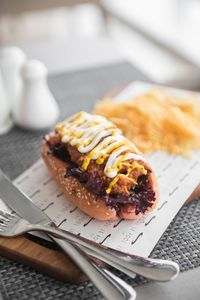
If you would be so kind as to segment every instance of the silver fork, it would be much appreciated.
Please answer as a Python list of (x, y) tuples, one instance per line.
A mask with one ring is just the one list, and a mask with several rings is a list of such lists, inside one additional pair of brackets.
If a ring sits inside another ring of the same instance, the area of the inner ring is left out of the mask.
[[(109, 300), (115, 299), (116, 300), (135, 300), (136, 296), (135, 290), (128, 284), (123, 280), (116, 276), (112, 273), (104, 268), (98, 266), (95, 262), (90, 260), (89, 256), (82, 250), (75, 245), (71, 245), (67, 243), (67, 247), (62, 247), (65, 251), (76, 263), (94, 284), (106, 299)], [(31, 230), (43, 230), (35, 225), (30, 224), (27, 220), (23, 219), (14, 213), (10, 213), (2, 211), (0, 211), (0, 236), (11, 237), (16, 236)], [(58, 240), (57, 237), (55, 240)], [(55, 239), (52, 237), (53, 240)]]
[(88, 240), (74, 235), (68, 232), (59, 229), (55, 227), (46, 226), (39, 224), (32, 224), (26, 220), (21, 218), (17, 214), (5, 212), (0, 210), (0, 236), (11, 237), (17, 236), (30, 231), (41, 231), (49, 233), (59, 238), (66, 239), (71, 242), (75, 245), (78, 244), (81, 249), (89, 254), (102, 260), (112, 266), (123, 272), (133, 278), (135, 277), (135, 273), (154, 280), (161, 281), (167, 281), (171, 280), (175, 278), (179, 272), (179, 267), (176, 263), (169, 261), (157, 259), (145, 258), (125, 253), (100, 245)]

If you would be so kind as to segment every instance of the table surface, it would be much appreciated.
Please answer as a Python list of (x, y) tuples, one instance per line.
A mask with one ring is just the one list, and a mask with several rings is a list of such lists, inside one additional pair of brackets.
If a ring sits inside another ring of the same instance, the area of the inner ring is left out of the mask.
[[(177, 279), (171, 282), (167, 283), (150, 283), (137, 287), (136, 286), (136, 290), (138, 295), (137, 299), (144, 299), (142, 300), (151, 299), (161, 299), (165, 300), (174, 299), (190, 299), (194, 300), (196, 299), (200, 299), (200, 290), (198, 286), (200, 278), (200, 267), (180, 274)], [(113, 60), (108, 58), (100, 60), (100, 64), (104, 64), (113, 63), (121, 60), (120, 56), (116, 55)], [(48, 68), (52, 69), (52, 73), (59, 72), (59, 68), (56, 68), (55, 62), (52, 63), (53, 67), (49, 65), (50, 63), (50, 59), (47, 64)], [(65, 66), (64, 68), (60, 61), (60, 72), (64, 72)], [(30, 48), (28, 51), (31, 53)], [(56, 300), (56, 294), (54, 298)], [(78, 65), (77, 68), (78, 70)]]
[(197, 268), (180, 274), (174, 281), (166, 283), (152, 283), (136, 287), (137, 295), (138, 295), (137, 300), (143, 300), (169, 300), (173, 299), (174, 300), (200, 300), (200, 290), (199, 286), (200, 278), (200, 268)]

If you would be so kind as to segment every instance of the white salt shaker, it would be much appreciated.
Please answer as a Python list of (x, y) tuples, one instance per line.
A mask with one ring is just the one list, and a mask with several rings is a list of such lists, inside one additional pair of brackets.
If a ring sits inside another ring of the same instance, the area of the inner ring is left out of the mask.
[(11, 128), (12, 126), (12, 122), (10, 118), (10, 105), (8, 101), (7, 96), (5, 92), (4, 85), (2, 78), (1, 69), (0, 70), (0, 135), (3, 134), (7, 133)]
[(21, 69), (24, 64), (26, 60), (26, 56), (25, 54), (20, 48), (16, 47), (5, 47), (0, 50), (0, 67), (2, 71), (2, 75), (5, 88), (5, 91), (7, 95), (7, 98), (10, 103), (11, 108), (13, 111), (18, 104), (18, 99), (22, 89), (22, 83), (21, 74), (20, 76)]
[(59, 114), (59, 109), (57, 104), (53, 96), (48, 87), (47, 82), (47, 69), (44, 64), (37, 60), (30, 60), (25, 63), (21, 73), (23, 82), (23, 86), (21, 94), (19, 101), (18, 107), (15, 108), (13, 115), (15, 123), (20, 126), (24, 128), (35, 130), (42, 130), (47, 128), (54, 124), (58, 118)]

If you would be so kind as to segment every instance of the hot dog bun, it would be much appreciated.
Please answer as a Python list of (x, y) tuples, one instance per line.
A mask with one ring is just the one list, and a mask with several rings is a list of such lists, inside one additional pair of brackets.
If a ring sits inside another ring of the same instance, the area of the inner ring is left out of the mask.
[[(41, 148), (41, 151), (43, 159), (52, 176), (56, 181), (62, 190), (68, 200), (72, 202), (76, 206), (88, 215), (96, 219), (101, 220), (115, 220), (121, 218), (132, 220), (140, 218), (143, 214), (142, 213), (136, 214), (135, 208), (132, 204), (127, 204), (123, 206), (119, 214), (117, 214), (116, 210), (107, 206), (105, 201), (102, 199), (97, 197), (86, 189), (75, 177), (69, 177), (65, 178), (66, 170), (68, 164), (52, 155), (47, 141), (44, 141)], [(157, 183), (155, 176), (152, 171), (148, 176), (149, 181), (152, 188), (156, 195), (156, 199), (153, 204), (145, 213), (152, 211), (156, 207), (159, 197), (159, 193)], [(47, 135), (46, 140), (54, 139), (54, 135)], [(148, 166), (149, 170), (150, 168), (149, 164)]]
[(115, 209), (107, 207), (105, 201), (98, 199), (83, 186), (81, 184), (77, 179), (73, 177), (69, 177), (65, 178), (66, 169), (68, 164), (58, 159), (51, 154), (49, 154), (49, 148), (48, 144), (44, 142), (41, 149), (42, 157), (53, 178), (54, 178), (62, 190), (68, 200), (72, 202), (76, 206), (84, 212), (90, 216), (96, 219), (101, 220), (113, 220), (117, 219), (117, 217)]

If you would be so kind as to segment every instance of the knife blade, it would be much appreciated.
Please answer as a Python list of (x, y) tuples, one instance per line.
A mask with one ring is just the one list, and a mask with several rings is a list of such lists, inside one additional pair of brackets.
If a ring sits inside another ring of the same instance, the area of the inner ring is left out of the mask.
[[(47, 234), (52, 240), (56, 242), (65, 253), (71, 257), (74, 261), (82, 270), (94, 284), (99, 290), (103, 296), (107, 299), (126, 300), (124, 299), (134, 300), (136, 296), (135, 290), (125, 282), (117, 277), (107, 270), (98, 266), (95, 262), (90, 260), (84, 249), (77, 246), (77, 245), (58, 238), (49, 234)], [(13, 184), (4, 174), (0, 169), (0, 198), (12, 209), (21, 217), (27, 220), (33, 224), (41, 224), (45, 225), (53, 222), (48, 217), (44, 212), (34, 205), (30, 198), (29, 198), (16, 187)]]
[(41, 224), (45, 225), (50, 223), (51, 221), (49, 217), (40, 209), (33, 203), (31, 199), (16, 187), (15, 186), (4, 174), (0, 169), (0, 198), (12, 209), (20, 216), (25, 219), (26, 219), (33, 224)]
[[(28, 220), (30, 223), (34, 224), (49, 225), (53, 224), (52, 220), (40, 209), (32, 202), (32, 200), (16, 187), (5, 175), (0, 168), (0, 197), (7, 206), (13, 210), (21, 217), (24, 219)], [(85, 248), (84, 250), (90, 255), (94, 256), (100, 259), (105, 261), (105, 258), (102, 258), (101, 255), (89, 249)], [(54, 236), (50, 236), (51, 235), (41, 232), (40, 232), (39, 236), (41, 236), (45, 238), (46, 239), (51, 240), (47, 237), (49, 237), (58, 243), (58, 239)], [(64, 240), (60, 240), (58, 244), (65, 243), (65, 241)], [(132, 277), (134, 276), (133, 274)]]
[[(70, 234), (66, 232), (67, 238), (74, 246), (78, 244), (79, 249), (94, 257), (98, 258), (101, 260), (114, 267), (133, 278), (135, 277), (135, 272), (148, 278), (160, 281), (167, 281), (176, 277), (179, 271), (178, 265), (170, 261), (155, 260), (149, 258), (145, 258), (132, 255), (131, 256), (121, 253), (115, 253), (115, 251), (109, 248), (103, 249), (94, 245), (94, 243), (88, 241), (87, 243), (77, 239), (76, 235), (74, 238)], [(45, 225), (50, 228), (53, 223), (47, 215), (37, 207), (34, 204), (26, 195), (20, 192), (0, 170), (0, 198), (19, 215), (33, 224)], [(65, 240), (62, 240), (48, 233), (45, 238), (48, 236), (53, 240), (65, 251), (66, 247), (72, 256), (74, 254), (73, 250), (71, 251), (69, 243)]]
[[(0, 168), (0, 197), (6, 205), (13, 210), (22, 218), (27, 220), (31, 223), (34, 224), (49, 225), (53, 225), (52, 220), (40, 209), (32, 202), (32, 200), (16, 187), (5, 175)], [(112, 263), (107, 260), (99, 254), (92, 250), (87, 248), (83, 248), (80, 244), (79, 246), (86, 251), (86, 253), (106, 262), (112, 265)], [(67, 241), (59, 240), (54, 236), (42, 232), (38, 235), (46, 239), (51, 240), (47, 237), (49, 237), (61, 245)], [(133, 271), (129, 275), (134, 278)], [(119, 265), (118, 268), (122, 270)], [(112, 266), (116, 266), (116, 264)]]

